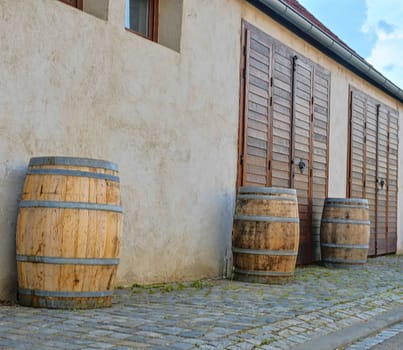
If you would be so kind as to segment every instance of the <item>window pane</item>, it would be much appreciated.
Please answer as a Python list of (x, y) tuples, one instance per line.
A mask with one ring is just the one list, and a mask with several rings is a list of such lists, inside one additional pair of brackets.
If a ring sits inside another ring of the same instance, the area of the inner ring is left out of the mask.
[(149, 6), (149, 0), (126, 0), (126, 27), (144, 35), (144, 36), (148, 36)]

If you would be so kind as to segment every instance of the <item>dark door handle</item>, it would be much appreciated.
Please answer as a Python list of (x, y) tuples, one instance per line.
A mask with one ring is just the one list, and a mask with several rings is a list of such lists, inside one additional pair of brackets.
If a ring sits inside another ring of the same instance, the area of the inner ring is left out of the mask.
[(299, 163), (298, 162), (298, 167), (301, 172), (302, 173), (306, 166), (305, 162), (301, 159)]
[(385, 184), (385, 180), (383, 179), (378, 180), (380, 179), (376, 179), (376, 183), (379, 183), (382, 189)]

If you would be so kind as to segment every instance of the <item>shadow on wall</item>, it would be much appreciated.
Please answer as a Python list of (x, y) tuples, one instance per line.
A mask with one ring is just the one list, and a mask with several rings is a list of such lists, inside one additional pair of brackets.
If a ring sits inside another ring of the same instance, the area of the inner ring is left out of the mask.
[(7, 160), (0, 164), (0, 226), (2, 229), (0, 232), (0, 238), (2, 243), (0, 246), (0, 300), (16, 301), (17, 280), (16, 257), (16, 237), (15, 235), (19, 201), (22, 193), (24, 180), (27, 169), (28, 162), (17, 162), (13, 163)]
[(235, 211), (236, 195), (235, 191), (230, 193), (223, 193), (220, 199), (221, 215), (220, 226), (221, 224), (220, 231), (225, 233), (225, 248), (222, 253), (224, 254), (222, 270), (222, 278), (231, 278), (233, 269), (232, 244), (232, 236), (233, 222)]

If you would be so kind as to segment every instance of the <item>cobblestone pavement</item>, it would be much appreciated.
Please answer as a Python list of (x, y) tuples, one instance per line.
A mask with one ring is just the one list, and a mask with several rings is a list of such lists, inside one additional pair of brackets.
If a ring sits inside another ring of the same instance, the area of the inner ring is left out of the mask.
[(365, 266), (351, 269), (332, 269), (316, 266), (297, 268), (294, 282), (283, 285), (268, 285), (244, 283), (226, 280), (200, 281), (183, 284), (167, 284), (151, 287), (137, 286), (116, 290), (113, 307), (105, 309), (64, 311), (60, 310), (36, 309), (17, 306), (0, 306), (0, 349), (239, 349), (290, 349), (313, 338), (331, 333), (355, 324), (379, 317), (382, 313), (403, 308), (403, 256), (388, 256), (369, 260)]

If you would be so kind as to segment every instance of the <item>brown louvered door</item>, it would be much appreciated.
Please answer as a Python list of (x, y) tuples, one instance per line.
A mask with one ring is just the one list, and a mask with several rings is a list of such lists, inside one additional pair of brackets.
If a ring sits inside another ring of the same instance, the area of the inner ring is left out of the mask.
[[(297, 59), (294, 52), (249, 24), (244, 23), (243, 38), (243, 49), (241, 69), (241, 80), (238, 177), (237, 186), (266, 186), (284, 188), (296, 188), (298, 197), (300, 225), (300, 244), (297, 264), (306, 264), (319, 259), (319, 228), (324, 199), (327, 195), (327, 175), (330, 74), (304, 58)], [(315, 242), (315, 256), (313, 252), (313, 242)]]
[(350, 96), (350, 100), (349, 137), (350, 150), (349, 165), (349, 178), (348, 185), (349, 183), (348, 193), (349, 197), (360, 198), (365, 197), (364, 184), (364, 177), (365, 173), (364, 168), (364, 156), (365, 152), (364, 148), (365, 128), (366, 103), (365, 99), (361, 94), (351, 91)]
[(243, 142), (240, 151), (240, 158), (239, 163), (241, 167), (238, 172), (242, 172), (242, 176), (238, 179), (239, 186), (271, 186), (270, 161), (271, 144), (268, 142), (271, 138), (270, 117), (270, 78), (271, 56), (271, 46), (267, 44), (267, 39), (263, 33), (249, 30), (245, 27), (244, 36), (244, 61), (241, 83), (244, 90), (243, 99), (244, 116), (240, 119), (243, 126), (240, 134), (240, 138)]
[(272, 160), (271, 164), (272, 174), (272, 186), (275, 187), (291, 188), (291, 144), (292, 140), (291, 136), (292, 94), (292, 64), (290, 52), (284, 47), (277, 46), (273, 48), (274, 52), (273, 59), (273, 70), (272, 77), (273, 81), (272, 94), (272, 150)]
[(364, 198), (368, 199), (371, 225), (370, 230), (369, 255), (374, 255), (376, 250), (377, 214), (377, 187), (376, 183), (377, 175), (377, 114), (378, 107), (374, 101), (370, 101), (362, 95), (362, 97), (365, 103), (364, 116), (363, 114), (364, 122), (364, 139), (365, 141), (363, 171), (363, 194), (358, 198)]
[(312, 143), (312, 234), (314, 260), (318, 261), (321, 260), (320, 245), (320, 225), (324, 202), (328, 192), (328, 144), (329, 116), (330, 112), (329, 108), (330, 94), (330, 75), (317, 68), (314, 71), (313, 106)]
[(377, 166), (376, 209), (376, 255), (382, 255), (386, 253), (386, 233), (387, 205), (386, 199), (387, 195), (387, 175), (388, 149), (388, 116), (385, 110), (378, 105), (377, 142)]
[(371, 226), (369, 249), (368, 255), (380, 255), (396, 252), (397, 210), (397, 176), (398, 122), (397, 113), (379, 104), (372, 98), (352, 88), (350, 95), (350, 135), (349, 178), (347, 194), (350, 197), (367, 198), (369, 203)]
[(387, 236), (386, 253), (395, 253), (397, 246), (397, 177), (398, 173), (397, 169), (398, 165), (398, 117), (397, 113), (393, 111), (389, 111), (388, 143), (389, 147), (388, 154), (388, 179), (387, 206), (388, 210), (387, 231)]
[(299, 210), (300, 228), (300, 237), (298, 258), (297, 260), (298, 264), (306, 264), (312, 262), (313, 246), (311, 228), (312, 222), (311, 199), (311, 173), (312, 165), (311, 152), (312, 132), (311, 128), (312, 108), (313, 69), (301, 60), (294, 57), (293, 102), (292, 151), (291, 186), (297, 190)]

